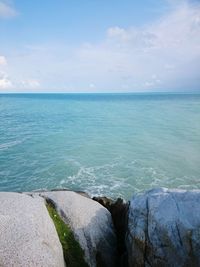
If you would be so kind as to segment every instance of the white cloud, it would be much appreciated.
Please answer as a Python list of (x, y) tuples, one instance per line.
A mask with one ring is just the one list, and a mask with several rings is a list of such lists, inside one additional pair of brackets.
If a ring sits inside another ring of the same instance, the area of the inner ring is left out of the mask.
[[(133, 87), (138, 87), (138, 82), (142, 90), (142, 84), (148, 89), (151, 85), (155, 89), (163, 89), (176, 88), (177, 84), (184, 87), (191, 85), (191, 87), (200, 87), (199, 79), (200, 59), (200, 5), (192, 5), (185, 1), (184, 0), (182, 5), (178, 5), (175, 10), (152, 24), (141, 28), (126, 28), (115, 27), (108, 29), (108, 37), (106, 47), (105, 49), (110, 50), (110, 55), (115, 54), (114, 61), (112, 58), (112, 62), (117, 61), (117, 64), (113, 64), (112, 69), (120, 75), (124, 72), (132, 78)], [(151, 79), (154, 72), (160, 78), (156, 79)], [(116, 66), (120, 64), (120, 69)], [(194, 84), (189, 84), (193, 80)], [(142, 81), (147, 80), (147, 82)]]
[(40, 87), (40, 82), (38, 80), (32, 79), (29, 79), (21, 81), (21, 85), (26, 88), (36, 89), (36, 88)]
[(148, 88), (152, 88), (158, 86), (159, 86), (163, 83), (161, 81), (156, 74), (153, 74), (149, 80), (150, 81), (146, 81), (144, 84), (145, 87)]
[[(199, 73), (200, 65), (200, 5), (195, 4), (191, 4), (187, 1), (177, 1), (175, 7), (163, 17), (149, 25), (138, 27), (123, 28), (118, 26), (108, 28), (106, 36), (101, 42), (93, 44), (89, 43), (74, 47), (70, 47), (65, 44), (31, 45), (27, 46), (23, 51), (17, 51), (14, 57), (9, 59), (8, 74), (17, 85), (25, 90), (29, 88), (35, 89), (36, 87), (41, 88), (45, 86), (49, 91), (54, 90), (65, 91), (122, 91), (175, 90), (200, 89), (200, 77)], [(36, 77), (31, 80), (30, 77)]]
[(108, 37), (113, 38), (117, 40), (120, 40), (122, 42), (127, 42), (131, 40), (132, 36), (124, 29), (117, 26), (113, 27), (112, 27), (107, 30), (107, 33)]
[[(200, 89), (200, 78), (199, 74), (200, 64), (200, 5), (191, 5), (184, 1), (168, 14), (151, 24), (143, 27), (138, 27), (122, 28), (118, 26), (112, 27), (107, 30), (107, 39), (100, 43), (93, 45), (92, 44), (83, 46), (77, 51), (78, 57), (75, 62), (82, 69), (81, 78), (92, 76), (97, 88), (112, 88), (112, 90), (131, 90), (135, 91), (140, 90), (173, 90)], [(71, 62), (72, 66), (75, 64)]]
[(6, 73), (2, 72), (0, 72), (0, 89), (8, 89), (12, 88), (13, 85), (11, 81), (7, 75)]
[(145, 87), (151, 87), (155, 85), (154, 82), (148, 81), (147, 80), (144, 84)]
[(7, 61), (5, 57), (4, 56), (0, 56), (0, 66), (4, 66), (7, 65)]

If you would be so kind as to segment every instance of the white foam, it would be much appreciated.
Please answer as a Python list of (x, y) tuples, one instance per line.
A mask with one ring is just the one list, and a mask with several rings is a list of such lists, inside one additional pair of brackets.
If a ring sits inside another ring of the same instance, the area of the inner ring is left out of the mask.
[(6, 150), (12, 147), (22, 143), (24, 140), (16, 140), (11, 142), (0, 144), (0, 150)]

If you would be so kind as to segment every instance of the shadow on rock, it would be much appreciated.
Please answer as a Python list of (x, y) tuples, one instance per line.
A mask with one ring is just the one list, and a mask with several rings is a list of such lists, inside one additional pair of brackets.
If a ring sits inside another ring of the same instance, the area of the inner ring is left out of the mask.
[(119, 267), (127, 267), (128, 265), (128, 260), (126, 247), (125, 242), (125, 238), (127, 226), (127, 216), (129, 205), (129, 201), (128, 203), (123, 200), (124, 199), (119, 198), (115, 201), (106, 197), (93, 197), (93, 201), (94, 200), (98, 202), (103, 206), (109, 210), (112, 216), (113, 223), (115, 228), (117, 239), (117, 254), (118, 261), (117, 259), (116, 266)]

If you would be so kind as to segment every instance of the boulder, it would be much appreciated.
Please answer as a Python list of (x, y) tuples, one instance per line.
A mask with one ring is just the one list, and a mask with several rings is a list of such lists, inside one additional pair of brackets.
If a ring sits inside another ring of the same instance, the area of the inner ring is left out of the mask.
[(162, 188), (149, 191), (141, 195), (134, 196), (130, 203), (128, 218), (128, 222), (126, 242), (128, 253), (129, 267), (138, 266), (161, 266), (165, 267), (174, 266), (190, 266), (195, 267), (200, 266), (200, 191), (170, 190), (163, 188)]
[(85, 259), (89, 266), (93, 267), (98, 266), (105, 266), (110, 267), (115, 266), (116, 254), (116, 250), (117, 246), (116, 237), (114, 229), (110, 212), (97, 202), (90, 199), (77, 193), (70, 191), (62, 191), (58, 192), (50, 192), (38, 193), (43, 197), (52, 203), (62, 218), (65, 223), (69, 225), (73, 232), (76, 239), (84, 251)]
[(18, 193), (12, 193), (0, 192), (0, 267), (64, 267), (65, 265), (63, 257), (63, 253), (61, 245), (57, 235), (57, 232), (45, 206), (44, 200), (42, 198), (38, 197), (34, 199), (30, 196)]

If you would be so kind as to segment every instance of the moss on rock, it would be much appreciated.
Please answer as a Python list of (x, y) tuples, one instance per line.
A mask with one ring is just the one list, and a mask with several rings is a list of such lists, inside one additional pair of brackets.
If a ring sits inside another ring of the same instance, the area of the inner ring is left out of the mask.
[(46, 204), (49, 214), (53, 221), (59, 237), (63, 250), (64, 258), (67, 266), (70, 267), (88, 267), (88, 265), (85, 261), (84, 256), (84, 252), (77, 241), (76, 240), (72, 231), (68, 225), (64, 223), (62, 219), (56, 210), (53, 204), (49, 202)]

